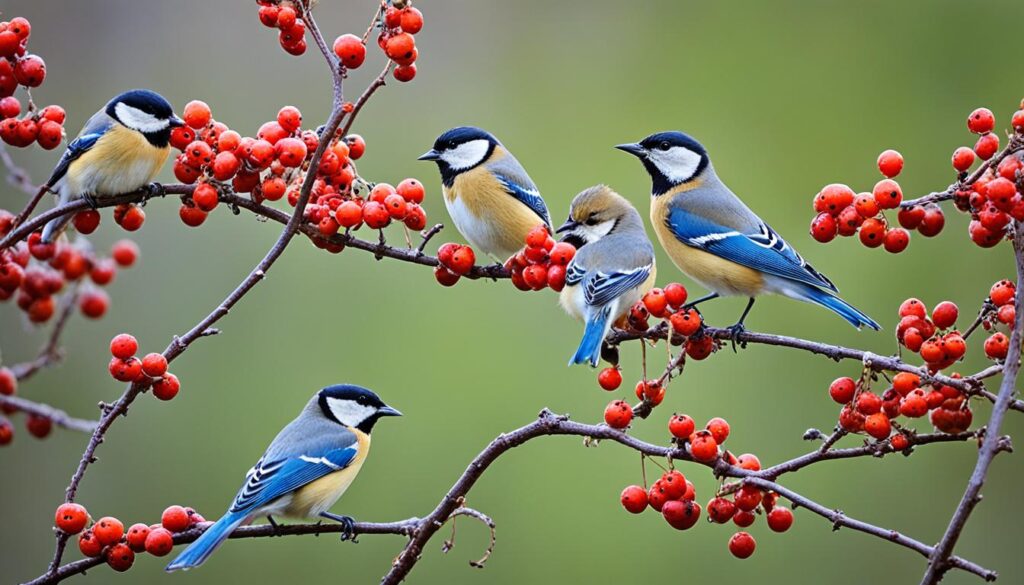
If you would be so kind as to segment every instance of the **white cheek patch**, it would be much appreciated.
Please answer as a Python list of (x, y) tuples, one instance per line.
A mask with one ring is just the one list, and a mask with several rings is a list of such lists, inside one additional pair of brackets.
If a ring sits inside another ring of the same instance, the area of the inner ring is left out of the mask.
[(165, 129), (169, 126), (169, 120), (161, 120), (150, 114), (128, 105), (124, 103), (118, 103), (115, 107), (115, 111), (119, 120), (126, 126), (143, 133), (151, 133), (158, 132)]
[(487, 140), (480, 139), (470, 141), (462, 144), (452, 149), (444, 151), (441, 155), (441, 159), (450, 167), (454, 170), (464, 170), (475, 166), (482, 162), (489, 148), (489, 144)]
[(350, 400), (328, 397), (328, 406), (334, 416), (341, 424), (355, 428), (376, 412), (376, 408), (370, 406), (358, 404), (357, 402)]
[(588, 243), (592, 243), (608, 235), (615, 225), (615, 220), (608, 220), (593, 226), (583, 225), (582, 224), (580, 236)]
[(673, 183), (682, 183), (691, 179), (699, 166), (701, 161), (701, 155), (682, 146), (675, 146), (666, 151), (654, 150), (650, 151), (649, 157), (663, 175)]

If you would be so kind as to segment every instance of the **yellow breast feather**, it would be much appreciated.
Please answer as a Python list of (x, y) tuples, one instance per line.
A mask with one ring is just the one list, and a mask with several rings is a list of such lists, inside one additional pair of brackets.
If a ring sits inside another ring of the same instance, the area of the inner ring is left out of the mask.
[(525, 236), (530, 230), (544, 222), (530, 208), (508, 193), (498, 180), (485, 168), (481, 166), (456, 176), (451, 188), (445, 190), (446, 203), (459, 231), (473, 244), (490, 254), (506, 258), (524, 246)]
[(155, 147), (140, 133), (116, 124), (87, 151), (69, 165), (67, 176), (68, 186), (74, 193), (86, 193), (96, 195), (116, 195), (136, 190), (152, 181), (159, 172), (169, 156), (169, 147)]

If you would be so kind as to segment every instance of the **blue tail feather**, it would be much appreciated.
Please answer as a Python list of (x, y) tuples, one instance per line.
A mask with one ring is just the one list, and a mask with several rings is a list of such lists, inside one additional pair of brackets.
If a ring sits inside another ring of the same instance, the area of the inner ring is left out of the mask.
[(201, 565), (214, 551), (246, 518), (246, 513), (242, 512), (232, 513), (228, 512), (211, 526), (196, 540), (181, 553), (166, 567), (165, 571), (170, 572), (180, 569), (188, 569)]
[(803, 286), (798, 298), (827, 308), (836, 313), (855, 327), (859, 328), (866, 326), (877, 331), (881, 329), (878, 323), (862, 312), (838, 297), (826, 291), (810, 286)]
[(589, 317), (586, 323), (584, 335), (576, 352), (570, 361), (569, 365), (580, 364), (588, 362), (596, 367), (600, 357), (601, 346), (606, 332), (610, 315), (610, 307), (604, 307)]

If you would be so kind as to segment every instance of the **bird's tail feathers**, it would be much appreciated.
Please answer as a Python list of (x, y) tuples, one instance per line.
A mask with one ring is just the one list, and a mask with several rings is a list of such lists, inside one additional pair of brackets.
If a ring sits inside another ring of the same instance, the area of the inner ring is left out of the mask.
[(243, 512), (229, 512), (212, 525), (196, 540), (181, 553), (166, 567), (165, 571), (170, 572), (180, 569), (188, 569), (201, 565), (232, 532), (246, 520), (247, 514)]
[(72, 215), (69, 214), (64, 216), (53, 219), (45, 225), (42, 231), (40, 242), (44, 244), (49, 244), (54, 242), (63, 232), (72, 219)]
[(602, 342), (610, 326), (611, 306), (606, 306), (594, 311), (587, 319), (584, 334), (579, 346), (571, 360), (569, 365), (579, 364), (589, 362), (591, 366), (596, 367), (600, 357)]
[(794, 296), (801, 300), (819, 305), (829, 309), (836, 313), (855, 327), (859, 328), (866, 326), (877, 331), (881, 329), (878, 323), (864, 313), (835, 295), (821, 289), (807, 285), (805, 285), (796, 291)]

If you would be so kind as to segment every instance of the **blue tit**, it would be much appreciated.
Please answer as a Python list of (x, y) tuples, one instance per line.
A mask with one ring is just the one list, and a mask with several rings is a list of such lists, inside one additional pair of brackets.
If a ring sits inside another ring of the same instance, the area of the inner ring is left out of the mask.
[(523, 247), (527, 232), (543, 223), (551, 230), (551, 222), (548, 210), (537, 188), (523, 167), (507, 149), (490, 133), (475, 127), (459, 127), (447, 131), (437, 138), (432, 149), (421, 156), (419, 160), (436, 161), (441, 175), (445, 204), (456, 227), (472, 246), (500, 261), (504, 261)]
[(566, 269), (566, 284), (560, 295), (560, 304), (570, 315), (585, 322), (585, 330), (578, 348), (570, 361), (570, 365), (589, 362), (592, 367), (597, 365), (603, 341), (613, 324), (624, 318), (630, 309), (654, 285), (656, 272), (653, 246), (646, 234), (641, 216), (630, 202), (605, 185), (599, 185), (582, 191), (572, 200), (568, 220), (556, 230), (578, 245), (578, 251)]
[[(183, 121), (175, 115), (171, 104), (157, 93), (142, 88), (125, 92), (117, 96), (89, 119), (77, 137), (70, 143), (60, 159), (45, 187), (59, 193), (59, 204), (65, 204), (85, 197), (93, 205), (104, 197), (114, 196), (135, 191), (149, 184), (159, 172), (168, 158), (171, 129), (183, 125)], [(66, 216), (51, 221), (44, 227), (41, 242), (48, 243), (54, 241), (63, 231), (72, 217)]]
[(272, 516), (278, 515), (300, 518), (325, 518), (344, 523), (346, 530), (344, 537), (350, 537), (354, 522), (351, 517), (332, 514), (328, 511), (344, 493), (357, 475), (369, 451), (371, 430), (381, 417), (402, 415), (399, 411), (385, 404), (374, 392), (358, 386), (343, 384), (324, 388), (312, 397), (298, 417), (282, 429), (253, 468), (249, 469), (244, 483), (227, 512), (166, 567), (167, 572), (200, 566), (237, 527), (264, 515), (275, 526)]
[(712, 292), (691, 305), (721, 296), (740, 295), (748, 297), (749, 301), (738, 322), (732, 326), (733, 340), (743, 329), (743, 322), (759, 294), (774, 293), (828, 308), (856, 327), (866, 326), (878, 330), (879, 326), (875, 321), (837, 296), (838, 290), (832, 282), (809, 264), (769, 226), (743, 203), (717, 176), (705, 148), (693, 138), (680, 132), (663, 132), (649, 136), (638, 143), (619, 145), (615, 147), (639, 157), (653, 181), (650, 217), (661, 244), (677, 267)]

